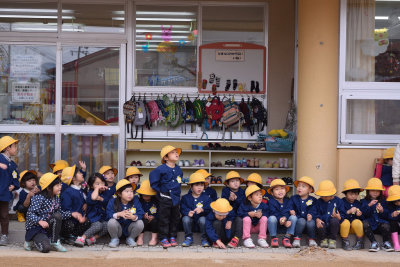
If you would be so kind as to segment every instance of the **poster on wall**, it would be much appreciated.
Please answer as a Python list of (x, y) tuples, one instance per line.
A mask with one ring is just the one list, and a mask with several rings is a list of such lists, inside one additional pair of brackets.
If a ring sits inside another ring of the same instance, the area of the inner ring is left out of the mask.
[(20, 102), (39, 103), (40, 101), (40, 84), (39, 82), (35, 83), (25, 83), (13, 82), (12, 85), (12, 102)]
[(12, 55), (11, 59), (11, 63), (10, 72), (11, 77), (27, 77), (29, 78), (40, 77), (41, 71), (41, 56), (39, 55)]

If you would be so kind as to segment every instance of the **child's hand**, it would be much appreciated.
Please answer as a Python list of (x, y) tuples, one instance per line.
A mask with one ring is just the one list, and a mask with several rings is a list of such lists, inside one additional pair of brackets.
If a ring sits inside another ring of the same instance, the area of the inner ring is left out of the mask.
[(126, 219), (129, 219), (133, 221), (136, 221), (138, 219), (137, 215), (133, 215), (133, 214), (129, 212), (128, 218)]
[(362, 216), (362, 212), (358, 209), (357, 209), (356, 213), (356, 217), (357, 215), (358, 217)]
[(381, 204), (379, 202), (376, 207), (378, 212), (381, 213), (383, 213), (384, 210)]
[(336, 212), (333, 212), (331, 216), (334, 218), (338, 218), (336, 219), (341, 220), (341, 217), (339, 212), (338, 211), (334, 211)]
[(45, 229), (49, 227), (49, 224), (45, 221), (39, 221), (38, 223), (41, 227)]
[(251, 212), (248, 212), (249, 217), (251, 217), (252, 218), (256, 216), (256, 213), (253, 211), (249, 211)]
[(216, 242), (217, 246), (221, 249), (226, 249), (226, 247), (221, 240), (217, 240)]
[(395, 211), (392, 213), (392, 217), (397, 217), (400, 213), (399, 211)]
[(287, 220), (287, 218), (286, 217), (282, 217), (280, 220), (280, 224), (283, 225), (284, 225)]
[(262, 212), (261, 211), (257, 211), (256, 213), (255, 211), (255, 217), (260, 218), (262, 217)]
[(148, 220), (149, 218), (148, 213), (145, 213), (143, 217), (143, 218)]
[(313, 218), (311, 214), (307, 214), (307, 221), (311, 221)]
[(33, 191), (34, 194), (36, 194), (40, 192), (40, 189), (36, 186), (32, 189), (34, 190), (30, 190)]
[(79, 161), (80, 169), (85, 172), (86, 172), (86, 163), (83, 161)]
[(99, 196), (98, 196), (96, 200), (99, 201), (104, 201), (104, 198), (103, 198)]
[(195, 212), (196, 211), (189, 211), (188, 215), (189, 217), (193, 217), (193, 216)]
[(84, 223), (86, 221), (86, 217), (84, 216), (80, 216), (79, 223)]
[(357, 208), (355, 207), (353, 207), (347, 211), (347, 214), (355, 214), (357, 212)]
[(155, 217), (151, 215), (149, 216), (148, 217), (148, 221), (151, 222), (154, 218)]
[(296, 213), (294, 210), (290, 210), (290, 215), (295, 216), (296, 214)]
[(291, 226), (291, 221), (286, 221), (284, 224), (285, 227), (288, 228)]
[(324, 223), (321, 219), (317, 218), (316, 220), (316, 224), (317, 228), (323, 228), (323, 225)]
[(195, 209), (194, 212), (198, 214), (202, 213), (204, 210), (203, 208), (199, 208), (199, 207)]
[(130, 214), (129, 210), (125, 210), (121, 211), (117, 213), (118, 217), (122, 218), (127, 219), (128, 217), (131, 213)]
[(82, 209), (84, 212), (87, 210), (87, 204), (85, 204), (87, 203), (83, 204)]
[(9, 188), (9, 190), (10, 192), (14, 190), (15, 186), (14, 185), (10, 185)]
[(6, 170), (8, 167), (6, 164), (0, 163), (0, 168), (4, 170)]
[(231, 201), (235, 201), (237, 197), (235, 193), (231, 192), (230, 191), (230, 195), (229, 200)]
[(379, 201), (377, 200), (371, 200), (371, 202), (367, 205), (370, 207), (374, 205)]
[(232, 225), (232, 221), (227, 221), (225, 225), (225, 229), (227, 230), (231, 229)]

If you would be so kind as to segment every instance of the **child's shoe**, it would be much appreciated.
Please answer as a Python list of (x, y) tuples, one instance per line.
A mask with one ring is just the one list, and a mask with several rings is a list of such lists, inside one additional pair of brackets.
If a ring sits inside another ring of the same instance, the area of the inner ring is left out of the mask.
[(264, 248), (268, 248), (269, 246), (266, 240), (261, 238), (257, 240), (257, 242), (260, 247)]
[(119, 243), (119, 238), (115, 238), (111, 239), (111, 240), (108, 245), (109, 247), (114, 248), (118, 247)]
[(219, 247), (216, 242), (213, 242), (213, 248), (219, 248)]
[(398, 232), (393, 232), (392, 235), (392, 241), (394, 248), (394, 249), (396, 252), (400, 251), (400, 246), (398, 236)]
[(328, 248), (331, 249), (336, 249), (336, 240), (330, 239), (329, 238), (329, 243)]
[(74, 243), (74, 245), (80, 247), (84, 247), (85, 241), (86, 240), (82, 237), (77, 237), (77, 238)]
[(165, 238), (161, 240), (160, 243), (163, 248), (167, 248), (172, 246), (171, 245), (168, 240), (168, 239)]
[(276, 238), (272, 238), (271, 241), (271, 247), (275, 248), (279, 247), (279, 242), (278, 238), (274, 237)]
[(384, 242), (382, 248), (383, 246), (383, 249), (387, 252), (393, 252), (394, 250), (391, 245), (389, 241), (385, 241), (387, 242)]
[(228, 244), (228, 247), (232, 248), (236, 248), (237, 247), (239, 242), (239, 238), (235, 237), (234, 236)]
[(369, 250), (371, 252), (378, 252), (380, 250), (378, 242), (374, 241), (375, 242), (372, 242), (370, 247)]
[(96, 239), (93, 235), (91, 238), (86, 239), (86, 244), (89, 246), (94, 245), (96, 243)]
[(242, 166), (243, 168), (247, 168), (247, 161), (244, 157), (242, 160)]
[(202, 247), (210, 247), (210, 246), (209, 242), (205, 239), (202, 239), (201, 243)]
[(321, 248), (328, 248), (328, 239), (323, 239), (320, 244)]
[(56, 243), (51, 243), (51, 246), (59, 252), (67, 252), (67, 249), (61, 245), (61, 244), (59, 239)]
[(0, 246), (4, 246), (8, 245), (9, 241), (8, 243), (8, 236), (3, 234), (2, 236), (1, 234), (0, 241)]
[(237, 159), (236, 164), (236, 168), (240, 168), (242, 166), (241, 161), (240, 159)]
[(137, 245), (137, 244), (133, 238), (132, 237), (128, 237), (127, 239), (126, 237), (126, 245), (130, 247), (136, 247)]
[(182, 242), (182, 247), (188, 247), (192, 245), (193, 244), (193, 240), (192, 237), (188, 237), (190, 236), (186, 237), (183, 243)]
[(292, 248), (292, 244), (290, 243), (290, 239), (286, 237), (284, 239), (283, 237), (282, 244), (283, 244), (285, 248)]
[(72, 235), (69, 235), (68, 237), (64, 239), (64, 243), (68, 244), (69, 245), (74, 245), (75, 243), (76, 237)]
[(352, 248), (352, 250), (359, 250), (364, 248), (364, 246), (362, 238), (361, 239), (357, 239), (356, 243)]
[(301, 239), (297, 237), (295, 237), (293, 242), (292, 245), (293, 248), (300, 248), (300, 243)]
[(309, 242), (309, 247), (317, 247), (318, 245), (316, 241), (314, 240), (316, 239), (311, 239), (310, 237)]
[(351, 245), (350, 247), (350, 242), (348, 238), (343, 238), (342, 241), (342, 248), (347, 251), (352, 250)]
[(175, 238), (176, 237), (171, 237), (169, 241), (170, 245), (173, 247), (179, 246), (178, 245), (178, 244)]
[(20, 212), (17, 212), (17, 218), (18, 222), (25, 222), (26, 220), (24, 214)]
[(27, 251), (31, 251), (33, 246), (33, 242), (31, 241), (25, 241), (24, 244), (24, 249)]
[(243, 245), (247, 248), (255, 248), (255, 246), (253, 242), (252, 238), (248, 238), (243, 241)]
[(190, 161), (189, 160), (185, 160), (184, 163), (184, 167), (190, 167)]
[(200, 167), (204, 167), (205, 166), (205, 162), (204, 159), (200, 159), (199, 161), (199, 165)]
[(199, 161), (200, 160), (194, 159), (193, 165), (191, 166), (195, 167), (199, 167), (200, 166)]
[(185, 166), (184, 165), (184, 161), (183, 160), (179, 160), (178, 162), (178, 166), (181, 167)]

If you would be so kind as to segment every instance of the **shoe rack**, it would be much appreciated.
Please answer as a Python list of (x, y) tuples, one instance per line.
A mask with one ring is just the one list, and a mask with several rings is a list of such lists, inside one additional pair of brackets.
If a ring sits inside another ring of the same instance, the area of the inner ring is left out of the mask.
[[(185, 177), (189, 177), (193, 172), (199, 169), (204, 168), (215, 176), (221, 176), (224, 182), (226, 173), (232, 170), (237, 171), (245, 180), (250, 173), (257, 172), (263, 177), (263, 186), (268, 187), (270, 181), (269, 177), (276, 177), (280, 178), (287, 177), (292, 177), (293, 181), (295, 180), (295, 153), (291, 152), (250, 151), (246, 150), (193, 150), (191, 145), (205, 146), (210, 141), (198, 142), (200, 141), (192, 142), (186, 140), (182, 141), (173, 141), (169, 142), (161, 141), (146, 141), (142, 143), (138, 141), (127, 140), (126, 159), (126, 168), (130, 167), (131, 161), (140, 161), (144, 166), (137, 166), (141, 171), (143, 175), (142, 180), (148, 179), (150, 172), (155, 168), (161, 164), (160, 153), (161, 147), (165, 145), (171, 145), (182, 148), (181, 160), (190, 162), (190, 166), (182, 166), (181, 168)], [(259, 159), (259, 167), (230, 167), (225, 166), (225, 161), (234, 159), (236, 160)], [(224, 146), (240, 146), (246, 149), (248, 142), (227, 142), (220, 144)], [(211, 187), (214, 187), (219, 195), (225, 184), (210, 184)], [(192, 166), (193, 162), (200, 159), (204, 159), (204, 166)], [(279, 169), (279, 159), (283, 158), (287, 160), (287, 166), (283, 166)], [(273, 167), (269, 166), (265, 167), (267, 160), (271, 163), (277, 160), (278, 166)], [(156, 161), (156, 166), (145, 166), (146, 161)], [(221, 162), (222, 166), (218, 167), (212, 167), (211, 164), (217, 162)], [(182, 184), (182, 192), (187, 191), (187, 184)], [(293, 192), (294, 185), (289, 185), (291, 189), (290, 194)]]

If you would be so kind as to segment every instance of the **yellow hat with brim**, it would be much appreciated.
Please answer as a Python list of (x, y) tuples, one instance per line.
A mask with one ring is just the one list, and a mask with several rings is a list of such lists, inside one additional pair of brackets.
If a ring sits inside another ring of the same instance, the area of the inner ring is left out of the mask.
[(285, 182), (281, 179), (274, 179), (271, 183), (269, 188), (267, 190), (268, 193), (271, 194), (272, 194), (272, 191), (274, 187), (279, 186), (285, 186), (286, 192), (286, 194), (289, 190), (289, 186), (287, 186)]
[(164, 157), (169, 153), (173, 151), (174, 150), (176, 150), (179, 156), (182, 152), (182, 149), (180, 148), (176, 148), (172, 146), (168, 145), (169, 146), (164, 146), (161, 151), (160, 154), (161, 158), (161, 162), (164, 163), (165, 163)]
[(262, 192), (262, 196), (264, 196), (266, 192), (264, 189), (260, 189), (257, 185), (251, 185), (246, 189), (245, 194), (246, 198), (252, 194), (257, 191), (261, 191)]
[(240, 179), (240, 183), (242, 184), (244, 183), (244, 179), (239, 176), (241, 175), (237, 172), (235, 171), (231, 171), (227, 173), (226, 178), (224, 182), (225, 185), (228, 185), (228, 181), (231, 179)]
[(300, 181), (301, 182), (308, 184), (312, 189), (311, 193), (315, 192), (314, 191), (314, 181), (311, 177), (305, 176), (302, 177), (294, 182), (294, 184), (297, 188)]
[(105, 175), (103, 174), (109, 170), (112, 170), (113, 171), (115, 176), (116, 176), (118, 172), (117, 169), (110, 166), (104, 165), (106, 166), (102, 166), (99, 170), (99, 173)]
[(323, 180), (319, 185), (319, 189), (314, 193), (319, 196), (331, 196), (335, 195), (337, 191), (332, 181), (328, 180)]
[(76, 169), (76, 165), (72, 165), (74, 166), (64, 168), (62, 171), (61, 177), (61, 181), (65, 184), (70, 185)]
[(131, 185), (133, 190), (137, 189), (136, 188), (136, 185), (135, 184), (131, 184), (128, 180), (124, 179), (123, 179), (119, 181), (118, 182), (116, 185), (116, 191), (117, 191), (121, 188), (127, 185)]
[(196, 173), (194, 173), (190, 175), (188, 185), (194, 184), (197, 183), (204, 183), (207, 187), (208, 183), (205, 181), (205, 177), (201, 174), (199, 173), (194, 172)]
[(378, 178), (370, 178), (368, 182), (366, 187), (365, 190), (373, 190), (384, 191), (385, 189), (383, 187), (382, 181)]
[(135, 175), (143, 176), (143, 175), (137, 167), (129, 167), (126, 171), (126, 173), (125, 178), (130, 176)]
[(247, 181), (246, 179), (245, 183), (250, 182), (252, 182), (262, 185), (262, 177), (257, 173), (252, 173), (247, 177)]
[(0, 152), (1, 152), (6, 148), (14, 143), (18, 143), (20, 141), (9, 136), (2, 136), (4, 137), (0, 138)]
[(210, 204), (210, 206), (214, 211), (216, 214), (221, 215), (223, 216), (228, 214), (233, 209), (229, 202), (227, 200), (223, 198), (220, 198)]
[(194, 173), (199, 173), (203, 175), (204, 178), (206, 178), (212, 175), (212, 174), (208, 172), (204, 169), (200, 169), (198, 170)]
[(69, 165), (67, 161), (63, 160), (59, 160), (54, 163), (49, 165), (50, 167), (53, 171), (53, 173), (57, 173), (55, 172), (62, 170), (67, 167), (69, 167)]
[(391, 148), (386, 149), (384, 152), (383, 158), (386, 159), (392, 158), (394, 157), (395, 147), (391, 147)]
[(345, 181), (344, 186), (342, 193), (343, 193), (350, 190), (359, 190), (361, 192), (365, 190), (361, 188), (358, 182), (354, 179), (350, 179)]
[(400, 185), (393, 185), (389, 188), (388, 193), (388, 198), (385, 200), (390, 202), (392, 201), (395, 201), (400, 200)]
[(37, 172), (33, 170), (26, 170), (22, 171), (19, 175), (19, 181), (21, 184), (21, 181), (24, 175), (29, 172), (30, 173), (31, 173), (36, 176), (37, 176)]
[(156, 195), (156, 191), (152, 188), (151, 189), (150, 181), (148, 180), (146, 180), (142, 182), (139, 189), (136, 192), (143, 195), (147, 195), (152, 196)]
[(47, 189), (46, 188), (59, 176), (55, 174), (54, 174), (49, 172), (42, 175), (39, 181), (39, 186), (40, 184), (41, 190)]

